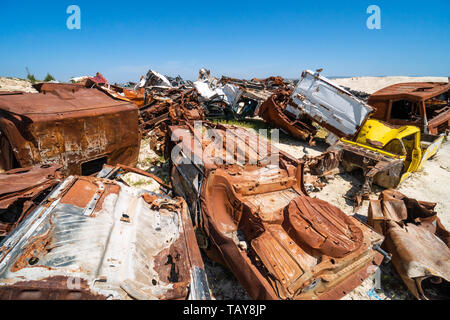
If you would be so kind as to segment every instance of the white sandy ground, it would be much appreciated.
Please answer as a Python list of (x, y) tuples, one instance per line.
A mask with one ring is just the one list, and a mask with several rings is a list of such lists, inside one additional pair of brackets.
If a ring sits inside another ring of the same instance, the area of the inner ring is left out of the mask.
[(37, 93), (37, 92), (32, 86), (31, 82), (27, 80), (24, 80), (16, 78), (12, 78), (0, 77), (0, 91), (19, 91), (24, 92)]
[(351, 88), (352, 90), (361, 91), (371, 94), (385, 87), (399, 83), (406, 82), (448, 82), (448, 77), (415, 77), (393, 76), (387, 77), (358, 77), (348, 78), (334, 79), (333, 81), (342, 86)]

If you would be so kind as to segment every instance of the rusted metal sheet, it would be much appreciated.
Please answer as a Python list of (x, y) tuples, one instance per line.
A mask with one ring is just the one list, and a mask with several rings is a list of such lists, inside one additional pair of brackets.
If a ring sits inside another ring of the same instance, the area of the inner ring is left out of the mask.
[(127, 186), (115, 180), (124, 173), (123, 168), (105, 167), (97, 177), (70, 176), (51, 193), (0, 246), (0, 299), (151, 299), (209, 299), (209, 293), (200, 252), (196, 242), (186, 203), (182, 198), (170, 198)]
[(380, 233), (385, 235), (385, 240), (383, 246), (392, 256), (392, 262), (404, 282), (417, 299), (441, 299), (448, 300), (450, 296), (450, 265), (449, 232), (442, 225), (435, 210), (436, 203), (420, 201), (410, 198), (394, 190), (387, 190), (382, 192), (379, 199), (370, 201), (368, 223)]
[(312, 122), (309, 118), (305, 117), (300, 114), (294, 114), (288, 111), (287, 106), (289, 105), (291, 90), (281, 90), (276, 93), (265, 102), (263, 103), (258, 112), (260, 117), (273, 126), (281, 129), (295, 138), (302, 140), (309, 140), (312, 145), (312, 140), (318, 130), (312, 125)]
[[(253, 299), (339, 299), (356, 287), (368, 276), (374, 272), (383, 258), (373, 247), (384, 241), (382, 237), (353, 217), (345, 215), (341, 210), (324, 201), (309, 197), (303, 185), (304, 163), (278, 150), (264, 139), (250, 133), (244, 129), (204, 122), (200, 130), (190, 125), (169, 127), (167, 155), (172, 154), (172, 183), (175, 193), (184, 197), (189, 203), (199, 244), (212, 258), (230, 268), (238, 280)], [(221, 148), (232, 143), (235, 147), (228, 150)], [(208, 137), (201, 134), (208, 131)], [(246, 161), (239, 162), (240, 157)]]
[(357, 98), (332, 81), (320, 75), (320, 70), (315, 73), (309, 70), (305, 70), (302, 74), (301, 78), (294, 90), (292, 94), (292, 103), (287, 106), (287, 110), (295, 115), (300, 114), (308, 117), (335, 135), (340, 138), (351, 138), (355, 137), (360, 129), (373, 111), (372, 107)]
[[(8, 170), (18, 167), (26, 167), (45, 164), (58, 163), (63, 166), (62, 170), (65, 175), (74, 174), (83, 174), (88, 175), (99, 171), (104, 163), (113, 165), (120, 163), (135, 165), (137, 161), (140, 144), (140, 140), (138, 124), (138, 107), (128, 102), (114, 99), (96, 89), (88, 89), (77, 85), (59, 84), (45, 84), (39, 89), (43, 92), (36, 94), (25, 93), (16, 95), (0, 96), (0, 137), (2, 148), (0, 163), (6, 166), (3, 170)], [(6, 141), (9, 146), (10, 152), (3, 152)]]
[(419, 83), (402, 83), (393, 85), (382, 89), (372, 94), (369, 99), (368, 103), (377, 109), (372, 117), (395, 125), (414, 125), (420, 127), (424, 133), (437, 134), (448, 133), (450, 122), (450, 98), (449, 94), (450, 88), (450, 83), (417, 82)]
[(44, 166), (12, 170), (5, 173), (0, 173), (0, 236), (1, 238), (6, 236), (17, 227), (40, 202), (61, 180), (61, 172), (60, 174), (61, 165), (42, 165)]

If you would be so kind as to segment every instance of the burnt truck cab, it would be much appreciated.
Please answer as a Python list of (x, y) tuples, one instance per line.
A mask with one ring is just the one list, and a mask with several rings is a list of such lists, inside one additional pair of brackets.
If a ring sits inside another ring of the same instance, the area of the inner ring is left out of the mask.
[(4, 92), (0, 93), (0, 172), (39, 165), (59, 164), (63, 166), (62, 171), (64, 175), (91, 175), (101, 170), (104, 164), (114, 165), (120, 163), (134, 166), (137, 162), (140, 145), (140, 137), (138, 125), (138, 110), (137, 106), (129, 102), (117, 100), (97, 89), (90, 89), (75, 85), (67, 84), (44, 84), (38, 87), (39, 93)]
[(438, 135), (444, 133), (448, 133), (450, 122), (450, 103), (449, 99), (450, 83), (426, 82), (418, 82), (416, 83), (402, 83), (393, 85), (380, 90), (372, 94), (369, 99), (368, 104), (377, 109), (371, 117), (395, 125), (411, 125), (419, 127), (423, 133)]

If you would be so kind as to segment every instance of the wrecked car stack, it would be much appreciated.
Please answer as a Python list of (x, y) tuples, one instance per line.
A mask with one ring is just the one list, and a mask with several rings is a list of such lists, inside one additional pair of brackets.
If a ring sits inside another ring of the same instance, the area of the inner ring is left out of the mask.
[(241, 119), (247, 117), (251, 117), (258, 116), (258, 111), (262, 104), (275, 92), (283, 88), (287, 89), (292, 87), (292, 83), (286, 81), (280, 77), (272, 77), (261, 80), (258, 79), (246, 80), (237, 79), (223, 76), (221, 79), (217, 79), (210, 75), (210, 71), (202, 68), (199, 73), (199, 79), (193, 84), (201, 96), (200, 100), (203, 105), (208, 118), (225, 117), (229, 120), (230, 118)]

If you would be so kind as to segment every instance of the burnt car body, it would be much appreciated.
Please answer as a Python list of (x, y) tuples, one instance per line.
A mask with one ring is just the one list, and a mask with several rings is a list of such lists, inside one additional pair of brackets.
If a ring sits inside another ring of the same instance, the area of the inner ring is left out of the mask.
[(0, 173), (0, 239), (2, 239), (15, 229), (53, 189), (54, 187), (60, 183), (62, 178), (60, 171), (61, 165), (45, 165), (38, 167), (24, 168), (11, 170), (4, 173)]
[(397, 271), (413, 295), (418, 299), (441, 299), (448, 300), (450, 296), (450, 234), (441, 223), (435, 210), (436, 203), (415, 200), (407, 197), (399, 192), (392, 190), (385, 190), (380, 196), (379, 200), (372, 200), (369, 207), (368, 222), (378, 233), (386, 235), (383, 246), (392, 256), (392, 262)]
[(382, 89), (372, 94), (367, 102), (377, 110), (372, 117), (395, 125), (413, 125), (419, 127), (423, 133), (432, 134), (436, 135), (448, 132), (450, 121), (450, 99), (449, 95), (450, 87), (450, 83), (417, 82), (419, 83), (402, 83), (393, 85)]
[(35, 94), (29, 93), (0, 93), (0, 170), (7, 171), (16, 168), (55, 163), (63, 165), (62, 170), (63, 174), (89, 175), (100, 171), (104, 163), (113, 165), (120, 163), (134, 166), (137, 162), (140, 144), (140, 137), (138, 125), (138, 110), (137, 106), (129, 102), (117, 100), (96, 89), (90, 89), (74, 84), (44, 84), (40, 89), (40, 93)]
[(206, 281), (203, 264), (185, 201), (181, 198), (171, 198), (127, 186), (118, 181), (124, 169), (105, 166), (97, 177), (70, 176), (57, 186), (39, 206), (0, 244), (0, 300), (34, 299), (52, 300), (91, 299), (149, 300), (162, 299), (209, 299), (209, 291)]
[[(347, 294), (377, 269), (384, 257), (375, 249), (384, 238), (354, 218), (346, 215), (339, 209), (322, 200), (310, 198), (303, 185), (303, 163), (276, 149), (264, 139), (260, 139), (243, 129), (209, 123), (202, 126), (199, 131), (188, 126), (173, 126), (169, 128), (168, 154), (172, 154), (172, 183), (175, 193), (184, 197), (189, 204), (199, 244), (211, 258), (227, 266), (253, 299), (338, 299)], [(216, 144), (210, 154), (206, 151), (212, 146), (200, 134), (206, 130), (211, 130)], [(231, 143), (231, 139), (235, 142), (236, 149), (224, 152), (214, 149), (218, 145)], [(217, 160), (235, 160), (241, 158), (247, 160), (241, 164), (217, 164)], [(255, 165), (248, 160), (256, 156)], [(268, 152), (263, 152), (264, 144)]]

